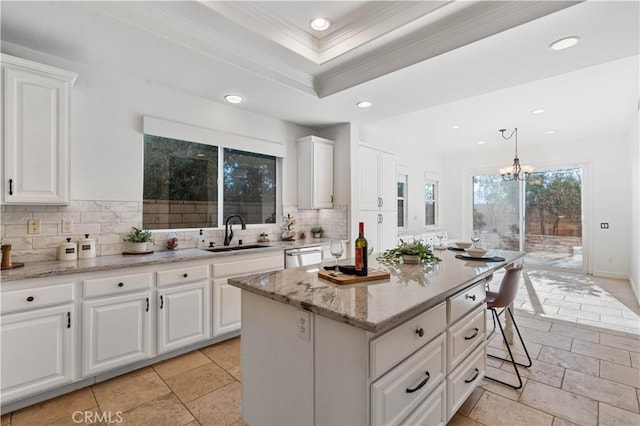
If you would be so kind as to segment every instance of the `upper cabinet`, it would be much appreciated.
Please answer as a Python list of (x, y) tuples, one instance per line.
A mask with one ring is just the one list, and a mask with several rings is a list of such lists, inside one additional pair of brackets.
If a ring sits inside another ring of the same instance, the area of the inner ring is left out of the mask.
[(69, 204), (69, 149), (70, 117), (70, 91), (77, 77), (75, 73), (2, 54), (2, 95), (4, 112), (3, 119), (3, 151), (4, 157), (3, 204)]
[(333, 158), (334, 142), (330, 140), (325, 139), (315, 136), (309, 136), (297, 139), (298, 159), (298, 209), (307, 209), (333, 208)]
[(396, 177), (396, 155), (371, 148), (360, 144), (360, 210), (397, 210)]

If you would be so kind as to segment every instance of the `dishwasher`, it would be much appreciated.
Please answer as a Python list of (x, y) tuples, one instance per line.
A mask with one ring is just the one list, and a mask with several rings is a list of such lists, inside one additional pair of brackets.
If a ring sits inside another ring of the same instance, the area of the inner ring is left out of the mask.
[(309, 265), (317, 264), (322, 262), (322, 250), (321, 246), (311, 246), (313, 247), (308, 247), (292, 249), (287, 249), (284, 251), (285, 257), (285, 268), (290, 268)]

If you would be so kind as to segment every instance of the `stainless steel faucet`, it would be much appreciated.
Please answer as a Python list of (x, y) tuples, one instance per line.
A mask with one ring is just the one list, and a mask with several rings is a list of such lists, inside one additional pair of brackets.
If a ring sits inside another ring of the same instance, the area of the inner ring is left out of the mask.
[(234, 218), (234, 217), (239, 219), (241, 223), (242, 230), (246, 229), (246, 225), (243, 218), (240, 215), (236, 214), (232, 214), (227, 217), (225, 221), (225, 235), (223, 245), (226, 246), (230, 245), (230, 243), (233, 237), (233, 231), (230, 224), (229, 223), (230, 219)]

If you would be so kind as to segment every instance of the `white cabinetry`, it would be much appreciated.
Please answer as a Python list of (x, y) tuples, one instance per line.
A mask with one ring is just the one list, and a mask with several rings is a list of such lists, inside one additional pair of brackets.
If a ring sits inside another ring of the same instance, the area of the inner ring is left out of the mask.
[(157, 299), (158, 307), (158, 354), (163, 353), (200, 341), (210, 338), (211, 309), (210, 286), (208, 270), (209, 266), (203, 265), (195, 267), (177, 269), (158, 272), (158, 295)]
[(241, 325), (241, 290), (226, 283), (230, 277), (279, 270), (283, 270), (284, 256), (279, 252), (278, 254), (254, 259), (231, 261), (219, 261), (213, 264), (213, 303), (214, 307), (213, 312), (213, 336), (218, 336), (239, 330)]
[(359, 220), (365, 223), (365, 236), (370, 244), (377, 253), (393, 247), (397, 244), (397, 226), (396, 159), (395, 155), (366, 146), (360, 144), (360, 161), (359, 165), (360, 175), (360, 211)]
[(83, 301), (83, 363), (82, 368), (83, 376), (87, 376), (135, 362), (152, 356), (150, 312), (154, 306), (151, 288), (152, 278), (150, 272), (130, 275), (84, 280), (84, 291), (85, 297), (107, 296)]
[(298, 160), (298, 208), (305, 209), (333, 208), (333, 160), (334, 142), (330, 140), (325, 139), (315, 136), (308, 136), (297, 140)]
[(75, 81), (77, 74), (3, 54), (2, 59), (2, 69), (4, 121), (4, 158), (3, 203), (8, 204), (69, 204), (69, 174), (70, 90)]
[(0, 330), (1, 352), (1, 390), (3, 403), (70, 383), (75, 379), (76, 363), (76, 312), (73, 304), (74, 284), (70, 283), (41, 288), (35, 288), (4, 292), (2, 296), (2, 316)]

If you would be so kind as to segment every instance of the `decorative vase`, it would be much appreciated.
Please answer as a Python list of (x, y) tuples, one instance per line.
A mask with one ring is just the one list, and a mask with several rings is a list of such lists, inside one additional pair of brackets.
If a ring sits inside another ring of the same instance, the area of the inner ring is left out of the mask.
[(315, 239), (321, 238), (322, 234), (320, 233), (314, 233), (313, 236), (313, 238), (317, 238)]
[(406, 264), (416, 264), (420, 263), (420, 256), (418, 255), (412, 255), (404, 254), (402, 255), (403, 263)]
[(147, 247), (148, 243), (146, 242), (136, 242), (134, 243), (129, 243), (129, 247), (131, 252), (142, 253), (147, 251)]

